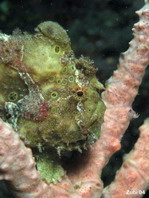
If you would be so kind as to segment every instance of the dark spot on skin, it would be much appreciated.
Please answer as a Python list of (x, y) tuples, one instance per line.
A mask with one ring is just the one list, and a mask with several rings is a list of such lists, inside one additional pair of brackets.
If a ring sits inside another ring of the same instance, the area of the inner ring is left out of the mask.
[(11, 92), (8, 97), (8, 100), (12, 101), (16, 101), (18, 98), (18, 94), (15, 92)]
[(63, 80), (62, 81), (62, 85), (66, 85), (67, 84), (67, 80), (65, 79)]
[(54, 133), (53, 131), (52, 136), (55, 140), (61, 140), (61, 137), (55, 132)]
[(51, 93), (51, 97), (54, 99), (58, 97), (58, 93), (54, 91), (54, 92)]
[(73, 82), (74, 81), (74, 77), (72, 76), (70, 76), (69, 79), (70, 82)]
[(79, 63), (77, 63), (76, 66), (77, 69), (81, 70), (83, 67), (84, 66)]
[(60, 47), (58, 46), (55, 47), (55, 52), (58, 53), (59, 53), (60, 49)]
[(77, 94), (79, 97), (83, 96), (83, 92), (82, 91), (78, 91)]

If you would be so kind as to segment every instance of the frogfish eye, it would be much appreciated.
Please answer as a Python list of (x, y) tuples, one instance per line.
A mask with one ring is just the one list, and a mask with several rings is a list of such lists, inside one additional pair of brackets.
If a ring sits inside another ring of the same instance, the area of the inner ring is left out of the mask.
[(84, 92), (83, 94), (83, 91), (77, 91), (77, 95), (80, 97), (83, 96)]

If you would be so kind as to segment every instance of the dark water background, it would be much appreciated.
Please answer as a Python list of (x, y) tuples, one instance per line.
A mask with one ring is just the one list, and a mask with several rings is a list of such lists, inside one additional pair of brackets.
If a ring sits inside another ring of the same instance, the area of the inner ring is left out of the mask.
[[(23, 0), (18, 1), (14, 0), (2, 0), (0, 3), (0, 30), (4, 33), (11, 34), (15, 28), (19, 28), (23, 31), (33, 32), (35, 27), (41, 22), (50, 20), (58, 22), (67, 30), (72, 42), (72, 47), (77, 57), (81, 55), (88, 56), (95, 61), (95, 65), (99, 68), (97, 75), (100, 81), (103, 83), (111, 76), (113, 71), (116, 67), (120, 53), (125, 51), (128, 47), (128, 42), (132, 39), (132, 34), (131, 30), (134, 23), (137, 22), (138, 18), (134, 12), (143, 6), (143, 0), (74, 0)], [(133, 105), (134, 110), (140, 115), (138, 119), (132, 120), (130, 125), (122, 140), (122, 149), (115, 154), (110, 160), (110, 161), (103, 171), (102, 178), (105, 185), (108, 185), (114, 178), (116, 170), (121, 166), (123, 155), (131, 150), (139, 135), (138, 127), (142, 124), (144, 119), (149, 116), (149, 69), (148, 69), (144, 78), (137, 97)], [(0, 184), (0, 198), (12, 198), (12, 196), (6, 188), (2, 181)], [(144, 198), (149, 196), (148, 191), (144, 197)]]

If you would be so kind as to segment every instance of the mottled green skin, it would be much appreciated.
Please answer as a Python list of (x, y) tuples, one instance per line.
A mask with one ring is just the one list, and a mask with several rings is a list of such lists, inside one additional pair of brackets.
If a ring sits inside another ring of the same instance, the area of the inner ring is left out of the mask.
[[(97, 81), (95, 74), (96, 70), (93, 65), (93, 62), (87, 58), (81, 57), (80, 59), (76, 59), (72, 50), (71, 50), (69, 37), (64, 29), (56, 23), (52, 22), (43, 22), (36, 29), (36, 33), (32, 35), (16, 33), (12, 36), (11, 36), (7, 42), (2, 39), (0, 44), (1, 48), (0, 77), (0, 99), (1, 117), (5, 120), (9, 121), (14, 127), (18, 128), (18, 132), (31, 147), (37, 147), (41, 151), (46, 148), (55, 148), (58, 152), (84, 148), (88, 145), (93, 143), (99, 137), (101, 124), (103, 119), (103, 115), (105, 107), (100, 98), (99, 92), (103, 89), (103, 85)], [(17, 113), (11, 105), (6, 108), (3, 108), (7, 101), (16, 104)], [(15, 117), (13, 112), (15, 112)]]
[(35, 156), (38, 170), (41, 172), (41, 176), (49, 182), (55, 182), (60, 180), (64, 172), (60, 164), (59, 157), (63, 153), (68, 151), (85, 149), (99, 138), (100, 132), (100, 126), (103, 120), (103, 116), (105, 107), (100, 97), (100, 92), (103, 88), (102, 84), (98, 82), (95, 75), (96, 71), (92, 61), (82, 56), (80, 59), (76, 59), (70, 45), (70, 40), (65, 30), (59, 24), (52, 22), (44, 22), (37, 27), (35, 35), (30, 35), (26, 33), (23, 34), (17, 31), (11, 36), (0, 34), (0, 116), (4, 121), (9, 122), (20, 135), (20, 137), (24, 140), (25, 144), (31, 147)]

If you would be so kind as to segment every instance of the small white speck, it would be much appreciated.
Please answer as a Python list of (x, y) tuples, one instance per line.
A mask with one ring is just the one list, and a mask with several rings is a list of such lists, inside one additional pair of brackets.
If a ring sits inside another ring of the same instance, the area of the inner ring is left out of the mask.
[(8, 41), (10, 37), (9, 35), (4, 34), (0, 33), (0, 40)]

